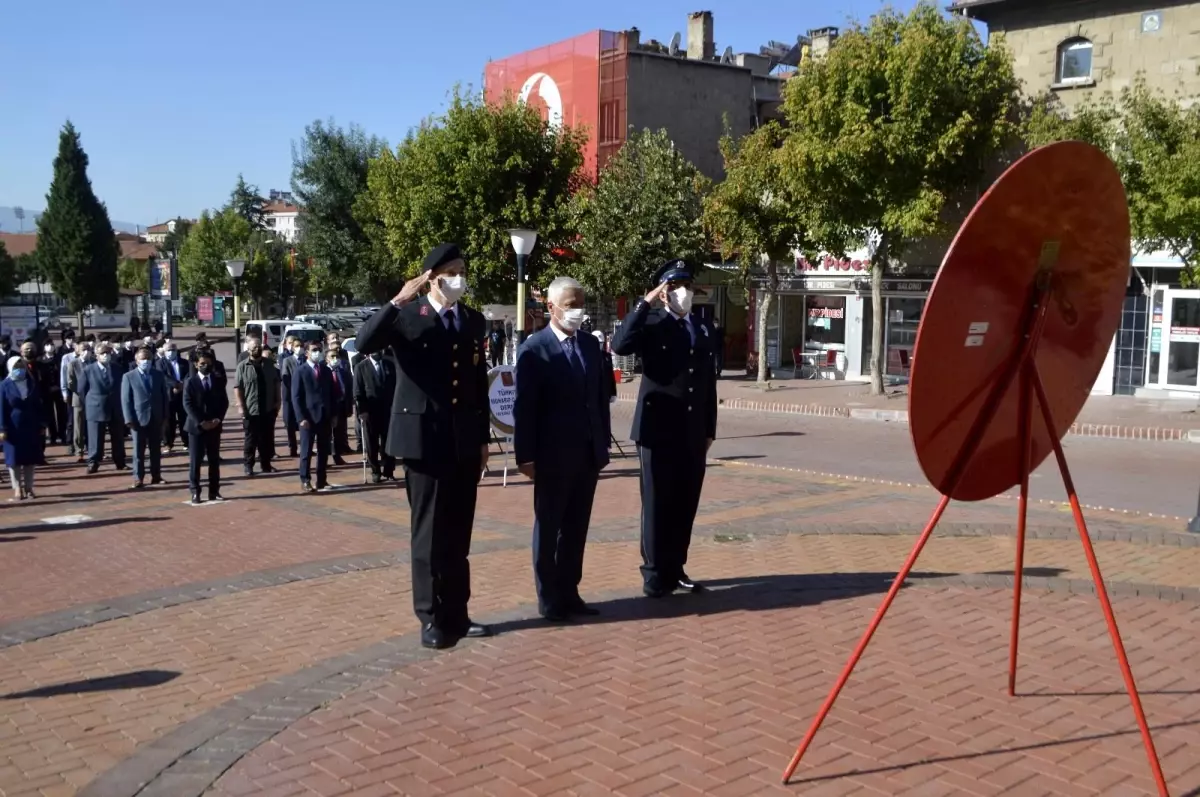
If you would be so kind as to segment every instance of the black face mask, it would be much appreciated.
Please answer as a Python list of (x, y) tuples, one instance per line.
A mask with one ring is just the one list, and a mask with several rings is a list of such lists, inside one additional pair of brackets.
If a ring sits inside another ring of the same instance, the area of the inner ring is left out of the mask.
[(211, 370), (211, 366), (207, 363), (197, 364), (197, 369), (199, 373), (203, 375), (207, 375)]

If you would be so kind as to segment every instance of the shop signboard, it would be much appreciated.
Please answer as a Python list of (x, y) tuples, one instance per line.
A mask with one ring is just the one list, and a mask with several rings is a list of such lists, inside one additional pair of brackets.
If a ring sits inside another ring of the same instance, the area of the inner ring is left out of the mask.
[(1160, 326), (1156, 326), (1151, 328), (1150, 353), (1161, 353), (1161, 336), (1162, 330)]
[(150, 295), (155, 298), (168, 299), (178, 299), (178, 276), (174, 261), (169, 258), (151, 258), (148, 262), (150, 285)]
[(209, 296), (197, 297), (197, 316), (200, 321), (210, 323), (213, 321), (213, 297)]

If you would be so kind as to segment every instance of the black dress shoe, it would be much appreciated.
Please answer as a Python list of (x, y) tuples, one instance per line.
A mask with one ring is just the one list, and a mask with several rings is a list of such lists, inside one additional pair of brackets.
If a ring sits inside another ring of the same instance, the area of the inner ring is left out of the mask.
[(244, 468), (243, 471), (245, 477), (252, 477), (255, 475), (254, 470), (250, 468)]
[(144, 488), (144, 482), (141, 480), (136, 480), (130, 489), (139, 490)]
[(318, 491), (308, 482), (303, 482), (301, 488), (301, 492), (307, 494), (315, 493)]
[(597, 616), (601, 614), (600, 610), (596, 609), (580, 599), (571, 603), (568, 610), (571, 615), (580, 616)]
[(383, 478), (380, 474), (376, 473), (371, 475), (371, 480), (372, 484), (379, 484), (383, 482)]
[(542, 617), (547, 621), (551, 623), (565, 623), (570, 622), (571, 618), (570, 613), (562, 608), (555, 607), (553, 608), (548, 608), (540, 612)]
[(667, 589), (660, 586), (644, 585), (643, 589), (643, 593), (647, 598), (659, 599), (670, 595), (673, 590)]
[(225, 500), (220, 493), (210, 493), (208, 497), (208, 501), (213, 502), (224, 502)]
[(273, 473), (277, 472), (277, 469), (271, 466), (263, 466), (260, 471), (265, 474)]
[(87, 474), (94, 474), (98, 472), (98, 465), (94, 464), (88, 464), (87, 469)]
[(340, 456), (334, 456), (333, 459), (333, 464), (336, 466), (344, 466), (348, 463)]
[(705, 591), (705, 587), (701, 584), (692, 580), (686, 573), (682, 573), (678, 581), (678, 588), (687, 591), (695, 593)]
[(452, 647), (455, 643), (454, 638), (446, 634), (441, 628), (431, 623), (429, 623), (422, 627), (421, 636), (421, 646), (430, 649), (446, 649)]
[(152, 477), (151, 481), (151, 485), (156, 485), (165, 484), (166, 480), (160, 476), (156, 477)]
[(492, 636), (492, 630), (487, 626), (468, 620), (465, 625), (461, 627), (461, 636), (467, 638), (483, 638)]
[(196, 505), (201, 505), (202, 501), (200, 493), (192, 493), (191, 496), (190, 503), (195, 506)]

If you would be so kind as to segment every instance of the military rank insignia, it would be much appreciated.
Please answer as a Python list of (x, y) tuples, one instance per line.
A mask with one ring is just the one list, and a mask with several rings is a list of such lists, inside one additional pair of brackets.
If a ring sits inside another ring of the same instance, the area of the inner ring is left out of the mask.
[(428, 305), (423, 305), (420, 307), (419, 316), (428, 316), (429, 312), (428, 313), (429, 308)]

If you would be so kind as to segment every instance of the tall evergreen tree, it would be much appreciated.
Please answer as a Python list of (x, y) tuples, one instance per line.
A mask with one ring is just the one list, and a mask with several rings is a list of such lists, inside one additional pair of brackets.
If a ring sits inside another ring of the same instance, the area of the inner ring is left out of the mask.
[(262, 230), (266, 228), (265, 219), (264, 201), (256, 185), (247, 184), (242, 174), (239, 174), (237, 183), (230, 196), (230, 200), (227, 207), (232, 209), (236, 214), (247, 222), (252, 230)]
[(77, 328), (83, 328), (83, 311), (89, 304), (113, 309), (119, 302), (117, 270), (120, 251), (106, 207), (95, 195), (87, 174), (88, 158), (81, 145), (79, 134), (71, 123), (67, 122), (60, 135), (59, 151), (54, 161), (54, 175), (47, 198), (46, 210), (38, 219), (37, 258), (42, 272), (49, 278), (54, 290), (77, 315)]
[(4, 241), (0, 241), (0, 298), (6, 297), (15, 291), (17, 284), (16, 261), (7, 251)]

